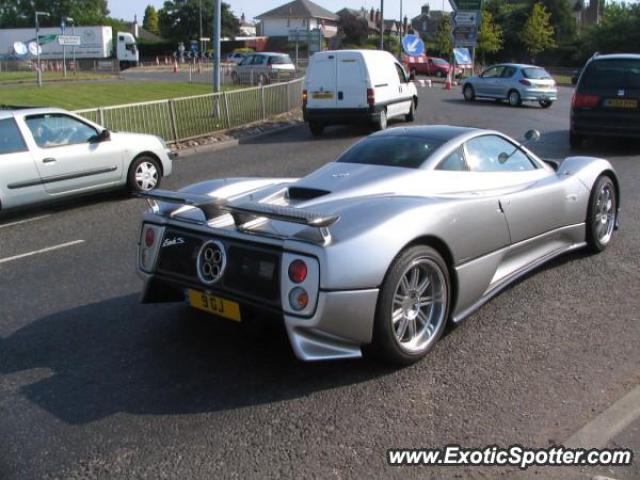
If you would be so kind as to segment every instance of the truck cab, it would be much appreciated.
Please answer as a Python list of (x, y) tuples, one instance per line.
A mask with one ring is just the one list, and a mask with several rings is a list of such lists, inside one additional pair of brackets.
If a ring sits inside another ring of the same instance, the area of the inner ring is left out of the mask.
[(133, 66), (137, 66), (139, 59), (139, 52), (135, 38), (130, 32), (117, 32), (116, 47), (116, 57), (120, 64), (120, 69), (123, 70)]

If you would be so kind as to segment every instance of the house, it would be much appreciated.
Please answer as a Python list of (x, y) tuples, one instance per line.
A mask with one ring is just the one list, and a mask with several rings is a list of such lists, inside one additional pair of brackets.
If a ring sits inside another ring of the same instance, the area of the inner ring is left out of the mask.
[(389, 20), (385, 19), (384, 22), (384, 34), (387, 35), (397, 36), (399, 32), (400, 28), (400, 22), (396, 22), (395, 20)]
[(439, 25), (443, 18), (450, 15), (450, 12), (435, 10), (431, 12), (429, 5), (427, 3), (421, 7), (421, 14), (411, 19), (411, 29), (420, 34), (425, 40), (431, 40), (437, 31)]
[(325, 38), (331, 38), (337, 34), (339, 16), (324, 8), (308, 0), (293, 0), (293, 1), (257, 16), (255, 18), (260, 21), (260, 29), (261, 35), (272, 37), (287, 37), (290, 30), (306, 30), (321, 29)]
[(366, 25), (367, 33), (369, 37), (374, 36), (379, 34), (379, 25), (375, 23), (375, 16), (373, 8), (369, 13), (364, 7), (359, 10), (344, 8), (335, 13), (339, 18), (339, 28), (345, 23), (354, 20), (358, 20), (362, 22)]
[(244, 12), (241, 15), (239, 24), (240, 36), (245, 37), (252, 37), (256, 36), (256, 25), (253, 23), (246, 20)]

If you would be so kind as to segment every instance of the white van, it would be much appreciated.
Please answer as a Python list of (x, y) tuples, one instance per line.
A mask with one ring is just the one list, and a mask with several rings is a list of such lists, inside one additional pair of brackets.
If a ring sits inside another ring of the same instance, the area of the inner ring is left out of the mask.
[(404, 117), (408, 121), (414, 120), (418, 99), (416, 87), (402, 65), (389, 52), (374, 50), (339, 50), (314, 53), (310, 60), (306, 75), (303, 97), (303, 118), (309, 125), (312, 134), (317, 135), (321, 134), (325, 126), (356, 123), (371, 123), (379, 130), (386, 129), (388, 118)]

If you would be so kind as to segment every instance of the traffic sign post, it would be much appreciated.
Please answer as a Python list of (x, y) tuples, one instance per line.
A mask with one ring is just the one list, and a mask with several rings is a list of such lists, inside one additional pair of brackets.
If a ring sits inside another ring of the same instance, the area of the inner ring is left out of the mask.
[(477, 42), (478, 30), (481, 20), (482, 0), (449, 0), (453, 10), (452, 21), (452, 40), (454, 48), (466, 47), (471, 49), (471, 63), (473, 64)]

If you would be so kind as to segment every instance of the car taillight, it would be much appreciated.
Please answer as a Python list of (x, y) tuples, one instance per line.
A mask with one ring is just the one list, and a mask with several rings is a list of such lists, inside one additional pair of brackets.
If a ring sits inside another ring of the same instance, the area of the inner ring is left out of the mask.
[(520, 79), (519, 82), (520, 83), (526, 86), (531, 86), (531, 82), (525, 79)]
[(145, 233), (145, 245), (149, 248), (153, 246), (155, 242), (155, 233), (154, 229), (148, 227)]
[(306, 106), (307, 104), (308, 98), (308, 94), (306, 89), (304, 89), (302, 95), (302, 100), (303, 106)]
[(298, 311), (302, 310), (308, 305), (309, 301), (309, 296), (306, 290), (300, 287), (295, 287), (297, 288), (292, 289), (289, 295), (289, 301), (290, 305), (293, 310)]
[(292, 262), (289, 266), (288, 272), (290, 280), (296, 283), (301, 283), (306, 279), (308, 271), (306, 263), (304, 261), (297, 259)]
[(576, 92), (573, 96), (572, 101), (572, 108), (593, 108), (597, 106), (600, 100), (600, 97), (596, 95), (581, 94)]
[(370, 88), (368, 88), (367, 91), (367, 102), (370, 107), (373, 107), (375, 103), (375, 93), (374, 89)]

